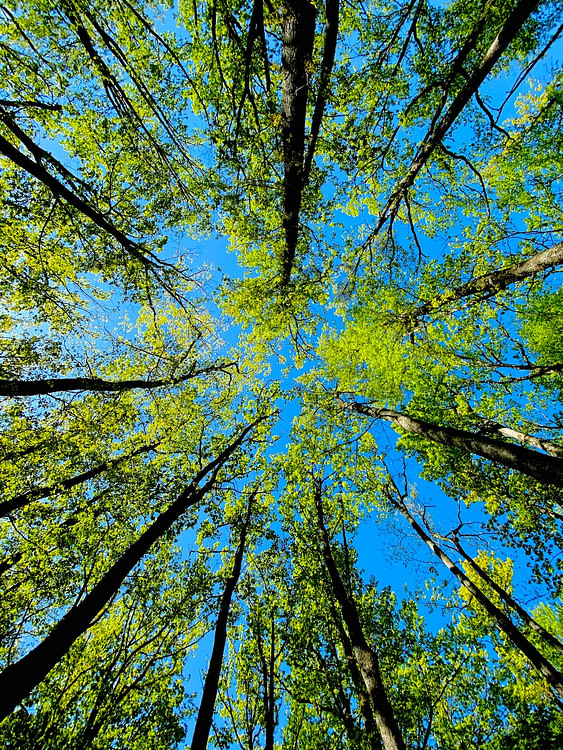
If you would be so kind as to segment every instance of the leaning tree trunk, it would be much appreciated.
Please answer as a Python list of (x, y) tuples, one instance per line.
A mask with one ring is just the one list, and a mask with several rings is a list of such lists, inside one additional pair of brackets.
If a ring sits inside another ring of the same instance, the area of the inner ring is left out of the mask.
[(371, 407), (365, 404), (355, 402), (351, 403), (340, 401), (347, 408), (369, 417), (386, 420), (403, 430), (420, 436), (430, 441), (450, 447), (458, 448), (468, 453), (477, 455), (534, 478), (543, 484), (563, 487), (563, 459), (550, 455), (546, 455), (530, 449), (452, 427), (444, 427), (409, 416), (391, 409)]
[(439, 121), (435, 122), (435, 118), (405, 176), (399, 181), (382, 210), (374, 230), (364, 245), (369, 245), (374, 236), (378, 234), (388, 217), (396, 212), (401, 201), (432, 154), (442, 141), (463, 110), (478, 90), (495, 65), (519, 32), (538, 4), (538, 0), (519, 0), (483, 57), (454, 98), (446, 111)]
[(303, 187), (303, 163), (305, 147), (305, 128), (309, 82), (308, 66), (311, 60), (314, 42), (316, 13), (316, 7), (308, 0), (285, 0), (282, 39), (282, 134), (284, 167), (283, 196), (285, 246), (283, 252), (281, 282), (283, 288), (289, 283), (297, 246), (299, 227), (299, 217)]
[(165, 386), (172, 386), (181, 384), (191, 379), (214, 372), (223, 371), (235, 365), (234, 362), (221, 365), (211, 365), (204, 368), (194, 369), (182, 376), (162, 379), (148, 380), (138, 379), (119, 381), (107, 381), (100, 378), (79, 377), (69, 378), (52, 378), (32, 380), (0, 380), (0, 396), (13, 397), (44, 395), (60, 392), (87, 391), (98, 392), (119, 392), (137, 389), (153, 389)]
[(364, 682), (370, 701), (375, 721), (385, 750), (406, 750), (406, 746), (394, 715), (393, 710), (382, 681), (376, 652), (369, 647), (363, 631), (355, 603), (346, 590), (333, 558), (327, 530), (324, 521), (322, 505), (322, 492), (319, 484), (315, 491), (315, 500), (324, 560), (329, 575), (334, 596), (340, 607), (349, 636), (355, 659)]
[(446, 554), (420, 525), (409, 511), (403, 499), (398, 497), (394, 498), (389, 492), (388, 496), (394, 505), (408, 521), (417, 534), (429, 547), (433, 552), (484, 609), (497, 626), (538, 671), (546, 680), (559, 697), (563, 699), (563, 677), (514, 624), (506, 614), (496, 606)]
[(473, 296), (476, 302), (482, 299), (491, 297), (511, 285), (529, 278), (533, 278), (553, 267), (563, 264), (563, 241), (554, 246), (512, 265), (472, 279), (457, 287), (400, 315), (405, 322), (407, 331), (413, 331), (423, 317), (429, 314), (434, 314), (444, 308), (449, 308), (452, 303)]
[(563, 644), (539, 623), (502, 587), (465, 551), (456, 537), (453, 541), (458, 552), (470, 566), (497, 594), (505, 603), (508, 606), (516, 612), (521, 619), (530, 629), (535, 631), (545, 642), (563, 656)]
[(158, 443), (143, 446), (129, 454), (113, 459), (105, 461), (91, 469), (69, 478), (59, 481), (52, 485), (33, 488), (10, 499), (0, 503), (0, 517), (9, 515), (16, 510), (18, 510), (37, 500), (56, 495), (66, 490), (71, 489), (84, 483), (108, 470), (112, 467), (116, 466), (133, 457), (152, 451), (157, 447)]
[[(72, 607), (55, 626), (47, 637), (37, 646), (17, 662), (4, 669), (0, 676), (0, 693), (2, 700), (0, 707), (0, 721), (10, 714), (19, 703), (26, 698), (68, 651), (81, 634), (85, 632), (110, 600), (115, 596), (126, 577), (141, 560), (155, 542), (163, 536), (186, 510), (200, 500), (213, 486), (219, 470), (242, 443), (247, 434), (266, 417), (262, 417), (247, 426), (235, 440), (231, 443), (212, 461), (197, 473), (191, 483), (178, 497), (124, 553), (78, 605)], [(198, 484), (211, 472), (211, 478), (199, 489)]]
[(233, 564), (233, 570), (226, 583), (221, 600), (215, 630), (213, 647), (191, 743), (191, 750), (206, 750), (209, 736), (212, 727), (214, 711), (227, 636), (227, 624), (233, 595), (241, 573), (243, 559), (247, 534), (250, 524), (252, 509), (256, 493), (255, 491), (250, 497), (246, 517), (243, 522)]

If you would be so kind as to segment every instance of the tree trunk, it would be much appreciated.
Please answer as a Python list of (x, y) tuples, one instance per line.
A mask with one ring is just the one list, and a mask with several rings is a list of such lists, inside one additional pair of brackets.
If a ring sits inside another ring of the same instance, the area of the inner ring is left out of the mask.
[[(4, 669), (0, 675), (0, 694), (3, 698), (0, 708), (0, 722), (37, 686), (68, 651), (81, 634), (88, 629), (92, 621), (118, 592), (124, 580), (157, 540), (162, 537), (186, 510), (200, 500), (214, 485), (217, 472), (240, 446), (246, 436), (265, 416), (249, 424), (234, 441), (227, 446), (217, 457), (197, 473), (191, 483), (178, 497), (167, 510), (161, 513), (137, 541), (132, 544), (78, 605), (72, 607), (55, 626), (47, 637), (37, 646), (17, 662)], [(212, 477), (199, 489), (199, 482), (212, 471)]]
[(238, 546), (234, 558), (232, 573), (227, 580), (220, 604), (215, 630), (213, 646), (198, 713), (190, 747), (194, 750), (206, 750), (210, 731), (212, 727), (215, 705), (227, 636), (227, 624), (233, 595), (241, 573), (243, 559), (247, 534), (251, 518), (251, 514), (256, 492), (250, 496), (246, 517), (241, 528)]
[(451, 305), (451, 303), (475, 295), (476, 301), (493, 296), (511, 285), (528, 278), (532, 278), (552, 267), (563, 264), (563, 242), (556, 245), (533, 256), (502, 269), (475, 278), (445, 293), (439, 297), (421, 304), (409, 311), (403, 313), (400, 317), (406, 321), (407, 331), (413, 331), (425, 315), (433, 314), (442, 309)]
[(495, 433), (519, 442), (529, 445), (550, 455), (559, 458), (563, 458), (563, 447), (550, 440), (540, 438), (505, 426), (490, 420), (484, 419), (483, 421), (484, 425), (482, 429), (485, 433)]
[(563, 487), (563, 459), (550, 455), (546, 455), (521, 446), (493, 439), (477, 434), (451, 427), (443, 427), (385, 408), (378, 409), (361, 403), (340, 401), (346, 407), (366, 416), (389, 421), (401, 429), (418, 435), (430, 441), (450, 447), (458, 448), (468, 453), (474, 454), (520, 472), (537, 480), (543, 484)]
[(43, 165), (32, 160), (1, 135), (0, 136), (0, 152), (19, 167), (45, 185), (54, 196), (62, 199), (81, 213), (119, 242), (123, 249), (133, 257), (147, 267), (158, 263), (158, 259), (132, 240), (122, 231), (118, 229), (99, 212), (47, 171)]
[(373, 750), (380, 750), (380, 744), (378, 738), (372, 710), (368, 697), (365, 691), (365, 685), (357, 663), (355, 659), (351, 643), (341, 618), (337, 614), (333, 605), (331, 605), (331, 612), (338, 630), (344, 653), (356, 692), (359, 707), (364, 723), (365, 730), (368, 738), (369, 747)]
[(22, 508), (34, 501), (47, 497), (59, 494), (61, 492), (77, 486), (101, 474), (108, 469), (136, 456), (154, 450), (159, 443), (155, 443), (150, 445), (141, 447), (130, 454), (103, 462), (97, 466), (73, 477), (57, 482), (52, 485), (34, 488), (18, 495), (9, 500), (0, 503), (0, 517), (9, 515), (14, 511)]
[(322, 492), (319, 484), (315, 491), (315, 499), (324, 560), (330, 577), (333, 592), (342, 612), (342, 616), (347, 628), (354, 656), (366, 687), (374, 717), (385, 750), (407, 750), (396, 720), (381, 678), (377, 654), (368, 646), (354, 601), (348, 595), (332, 556), (328, 534), (324, 521), (322, 505)]
[(43, 395), (59, 392), (82, 391), (107, 392), (118, 392), (135, 389), (150, 389), (181, 384), (189, 380), (212, 372), (223, 371), (236, 363), (228, 363), (224, 365), (210, 366), (206, 368), (195, 369), (183, 376), (176, 378), (149, 380), (138, 379), (121, 381), (108, 381), (98, 378), (77, 377), (73, 378), (53, 378), (33, 380), (0, 380), (0, 395), (9, 397)]
[(285, 238), (282, 266), (281, 284), (283, 288), (289, 283), (297, 246), (299, 226), (299, 217), (303, 187), (303, 162), (305, 146), (305, 127), (309, 81), (309, 72), (307, 68), (310, 63), (314, 44), (316, 8), (309, 0), (286, 0), (285, 5), (282, 38), (282, 133), (284, 168), (283, 195), (284, 218), (283, 223)]
[(454, 543), (459, 553), (471, 567), (498, 595), (510, 608), (514, 610), (527, 626), (534, 631), (550, 646), (555, 649), (558, 653), (563, 655), (563, 644), (532, 617), (528, 613), (518, 602), (487, 573), (462, 547), (458, 539), (454, 538)]
[(418, 174), (447, 133), (450, 128), (482, 84), (508, 46), (515, 38), (538, 4), (538, 0), (519, 0), (499, 31), (486, 53), (453, 100), (445, 113), (439, 121), (431, 126), (424, 139), (420, 148), (407, 173), (399, 182), (381, 212), (376, 227), (364, 245), (368, 245), (378, 233), (390, 214), (394, 213), (408, 190), (413, 184)]
[(319, 89), (311, 122), (311, 129), (309, 135), (309, 142), (304, 162), (303, 175), (302, 181), (305, 186), (309, 177), (325, 107), (336, 51), (339, 22), (339, 6), (340, 0), (326, 0), (325, 6), (326, 20), (323, 54), (319, 79)]
[(429, 547), (433, 552), (484, 609), (497, 626), (538, 671), (546, 680), (559, 696), (563, 699), (563, 677), (553, 666), (517, 628), (506, 614), (496, 607), (490, 600), (446, 554), (418, 523), (408, 510), (402, 498), (393, 499), (390, 492), (389, 496), (395, 506), (409, 522), (412, 527), (418, 535)]

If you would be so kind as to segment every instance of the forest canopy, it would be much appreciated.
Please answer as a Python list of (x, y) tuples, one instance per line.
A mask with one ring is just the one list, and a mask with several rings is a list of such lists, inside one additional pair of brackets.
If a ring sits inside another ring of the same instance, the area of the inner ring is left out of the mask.
[(110, 750), (232, 749), (326, 750), (557, 750), (563, 744), (563, 299), (559, 274), (563, 267), (563, 2), (557, 0), (179, 0), (8, 0), (0, 5), (0, 289), (0, 583), (0, 744), (7, 748)]

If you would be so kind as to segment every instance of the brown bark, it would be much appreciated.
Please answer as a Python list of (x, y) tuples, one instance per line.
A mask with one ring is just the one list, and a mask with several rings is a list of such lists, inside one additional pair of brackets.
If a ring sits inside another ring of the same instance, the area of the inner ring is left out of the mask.
[(95, 467), (70, 478), (62, 480), (52, 485), (37, 487), (20, 494), (7, 501), (0, 502), (0, 517), (6, 516), (36, 500), (55, 495), (79, 485), (101, 474), (110, 468), (138, 455), (152, 451), (157, 447), (158, 443), (140, 447), (140, 448), (127, 455), (103, 462)]
[(553, 267), (563, 264), (563, 241), (550, 248), (505, 268), (477, 277), (445, 293), (440, 297), (423, 303), (411, 310), (403, 313), (400, 317), (406, 321), (407, 331), (413, 331), (424, 316), (435, 313), (451, 306), (454, 302), (474, 296), (476, 302), (482, 299), (489, 298), (511, 285), (529, 278), (533, 278)]
[(539, 481), (544, 484), (563, 487), (563, 459), (550, 455), (546, 455), (519, 445), (500, 441), (477, 434), (451, 427), (443, 427), (385, 408), (378, 409), (361, 403), (348, 403), (340, 401), (347, 408), (369, 417), (387, 420), (404, 431), (419, 435), (427, 440), (450, 447), (458, 448), (468, 453), (478, 455), (491, 461), (516, 470)]
[(508, 17), (484, 56), (463, 85), (438, 123), (432, 125), (426, 135), (407, 173), (398, 183), (381, 212), (375, 228), (364, 245), (368, 245), (378, 233), (390, 214), (394, 213), (408, 190), (413, 184), (418, 174), (473, 96), (479, 88), (507, 48), (517, 35), (538, 4), (538, 0), (519, 0)]
[(363, 679), (370, 702), (376, 724), (385, 750), (407, 750), (381, 678), (377, 653), (370, 648), (365, 637), (354, 600), (348, 594), (332, 556), (329, 537), (324, 521), (322, 505), (322, 491), (320, 485), (315, 489), (315, 501), (320, 533), (320, 538), (324, 560), (329, 575), (334, 596), (340, 607), (349, 636), (355, 660)]
[(285, 239), (282, 263), (281, 286), (285, 287), (289, 282), (295, 256), (299, 230), (299, 217), (303, 187), (303, 162), (305, 146), (305, 127), (309, 81), (309, 73), (307, 69), (311, 59), (313, 49), (315, 30), (316, 8), (309, 0), (286, 0), (282, 34), (282, 135), (284, 166), (283, 199), (284, 217), (283, 224)]
[[(17, 662), (4, 669), (0, 675), (0, 694), (3, 698), (0, 704), (0, 721), (10, 714), (49, 673), (114, 596), (131, 570), (138, 564), (154, 543), (164, 535), (185, 511), (204, 497), (214, 485), (218, 471), (241, 445), (247, 435), (265, 416), (248, 425), (218, 456), (197, 473), (190, 484), (177, 498), (168, 509), (159, 515), (137, 541), (133, 543), (92, 589), (79, 604), (72, 607), (54, 627), (45, 639)], [(209, 473), (212, 477), (201, 487), (197, 486)]]
[(59, 392), (82, 391), (107, 392), (118, 392), (135, 389), (151, 389), (166, 386), (178, 385), (201, 375), (225, 370), (236, 363), (227, 363), (223, 365), (211, 366), (192, 370), (182, 377), (150, 380), (139, 379), (120, 381), (107, 381), (100, 378), (77, 377), (73, 378), (54, 378), (31, 380), (0, 380), (0, 395), (9, 397), (43, 395)]
[(232, 573), (227, 579), (221, 600), (215, 628), (214, 642), (191, 743), (191, 750), (206, 750), (209, 736), (212, 726), (215, 706), (227, 637), (227, 624), (233, 595), (241, 573), (247, 534), (250, 524), (252, 509), (256, 493), (255, 491), (250, 497), (246, 515), (241, 528), (238, 545), (234, 557)]
[(490, 600), (446, 554), (418, 523), (409, 511), (402, 499), (394, 498), (390, 492), (389, 497), (395, 506), (404, 516), (418, 535), (429, 547), (433, 552), (484, 609), (496, 625), (521, 652), (546, 680), (559, 696), (563, 699), (563, 677), (555, 668), (536, 648), (513, 623), (508, 616), (494, 605)]

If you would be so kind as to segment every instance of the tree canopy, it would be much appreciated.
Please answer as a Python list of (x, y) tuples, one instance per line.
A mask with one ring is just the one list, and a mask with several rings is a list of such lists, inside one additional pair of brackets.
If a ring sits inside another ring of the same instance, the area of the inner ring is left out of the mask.
[(364, 750), (557, 750), (563, 741), (563, 301), (559, 274), (563, 266), (563, 3), (559, 0), (179, 0), (9, 0), (0, 5), (0, 291), (0, 581), (0, 742), (7, 748), (303, 750), (314, 748)]

